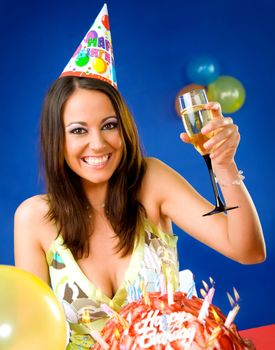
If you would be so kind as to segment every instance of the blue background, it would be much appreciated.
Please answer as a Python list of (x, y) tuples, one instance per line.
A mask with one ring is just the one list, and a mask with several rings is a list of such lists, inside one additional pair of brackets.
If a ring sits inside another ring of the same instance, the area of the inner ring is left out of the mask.
[[(235, 321), (240, 329), (275, 323), (274, 290), (274, 268), (275, 264), (274, 247), (274, 131), (274, 45), (275, 29), (274, 24), (275, 2), (266, 0), (254, 2), (244, 0), (218, 1), (148, 0), (144, 3), (140, 1), (112, 0), (108, 4), (119, 88), (135, 117), (146, 154), (160, 158), (178, 171), (201, 193), (213, 202), (213, 197), (206, 168), (202, 159), (192, 146), (183, 144), (178, 137), (183, 127), (174, 110), (174, 99), (180, 89), (190, 83), (186, 75), (186, 65), (195, 57), (206, 54), (214, 57), (220, 63), (220, 75), (232, 75), (241, 81), (245, 87), (247, 96), (244, 106), (231, 116), (239, 126), (242, 138), (236, 158), (239, 168), (244, 170), (246, 184), (252, 196), (261, 219), (267, 245), (267, 261), (261, 264), (252, 266), (243, 266), (224, 257), (191, 238), (175, 226), (175, 231), (179, 236), (179, 251), (181, 268), (189, 267), (194, 272), (198, 288), (202, 287), (201, 280), (213, 276), (217, 287), (214, 303), (227, 313), (230, 308), (226, 295), (235, 285), (241, 296), (241, 309)], [(43, 186), (38, 176), (38, 122), (43, 98), (51, 82), (57, 78), (102, 7), (103, 1), (16, 1), (2, 1), (0, 17), (1, 47), (0, 63), (1, 71), (1, 129), (0, 146), (1, 153), (0, 192), (0, 264), (13, 264), (13, 214), (19, 203), (28, 197), (43, 191)]]

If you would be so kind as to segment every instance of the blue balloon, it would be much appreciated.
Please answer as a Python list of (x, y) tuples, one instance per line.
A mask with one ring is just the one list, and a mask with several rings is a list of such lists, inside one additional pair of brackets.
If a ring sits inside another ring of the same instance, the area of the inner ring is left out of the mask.
[(194, 59), (188, 64), (187, 69), (187, 73), (188, 77), (192, 83), (198, 84), (201, 85), (207, 85), (216, 80), (219, 74), (219, 65), (217, 61), (213, 58), (208, 56), (202, 56)]

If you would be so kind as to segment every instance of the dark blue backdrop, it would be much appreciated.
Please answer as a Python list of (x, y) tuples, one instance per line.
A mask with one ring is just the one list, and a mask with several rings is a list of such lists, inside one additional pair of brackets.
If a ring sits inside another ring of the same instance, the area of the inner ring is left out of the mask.
[[(274, 38), (275, 34), (274, 21), (275, 5), (273, 1), (263, 0), (257, 2), (234, 0), (226, 2), (216, 1), (148, 0), (144, 1), (111, 0), (108, 5), (115, 55), (119, 88), (134, 114), (147, 155), (159, 157), (185, 176), (195, 188), (209, 199), (213, 200), (207, 172), (202, 160), (192, 146), (181, 144), (179, 137), (182, 126), (174, 110), (174, 99), (178, 91), (189, 82), (186, 76), (186, 64), (196, 56), (204, 54), (212, 55), (219, 61), (222, 75), (231, 75), (239, 79), (245, 86), (247, 97), (245, 105), (232, 116), (239, 126), (242, 137), (236, 159), (240, 169), (245, 170), (246, 184), (252, 195), (261, 219), (266, 239), (268, 256), (265, 263), (253, 266), (243, 266), (226, 258), (197, 242), (175, 227), (175, 231), (179, 236), (179, 249), (181, 268), (189, 267), (194, 271), (198, 287), (210, 274), (216, 282), (217, 292), (214, 301), (226, 314), (230, 308), (225, 294), (235, 286), (241, 295), (241, 309), (237, 318), (237, 324), (241, 329), (273, 323), (275, 319), (274, 294), (274, 189), (274, 157), (272, 153), (274, 140)], [(40, 109), (44, 94), (52, 81), (58, 76), (87, 31), (103, 5), (103, 1), (72, 0), (48, 1), (2, 1), (0, 17), (1, 45), (0, 65), (1, 69), (1, 136), (0, 140), (1, 158), (0, 205), (0, 264), (13, 264), (13, 213), (22, 200), (44, 190), (37, 176), (38, 153), (37, 138)]]

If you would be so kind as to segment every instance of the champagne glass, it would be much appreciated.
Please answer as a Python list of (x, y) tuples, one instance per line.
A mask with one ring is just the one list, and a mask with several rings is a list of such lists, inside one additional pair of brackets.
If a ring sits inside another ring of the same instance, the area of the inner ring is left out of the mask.
[(187, 133), (189, 137), (191, 142), (196, 149), (203, 157), (206, 163), (210, 177), (215, 197), (215, 208), (211, 211), (202, 215), (205, 216), (211, 215), (222, 212), (226, 212), (233, 209), (238, 208), (238, 206), (231, 207), (227, 207), (221, 198), (214, 173), (212, 167), (211, 159), (207, 151), (203, 145), (212, 135), (211, 133), (205, 135), (201, 133), (202, 127), (206, 125), (212, 118), (212, 111), (205, 109), (204, 105), (208, 103), (208, 100), (204, 89), (199, 89), (190, 91), (179, 96), (179, 101), (180, 111), (184, 126)]

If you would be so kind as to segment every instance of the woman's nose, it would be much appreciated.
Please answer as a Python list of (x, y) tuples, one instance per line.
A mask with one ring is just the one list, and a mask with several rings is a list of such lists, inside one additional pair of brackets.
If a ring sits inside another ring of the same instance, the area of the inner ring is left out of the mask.
[(106, 143), (103, 137), (100, 132), (95, 132), (94, 134), (93, 132), (89, 140), (89, 148), (93, 150), (98, 150), (102, 149), (106, 147)]

